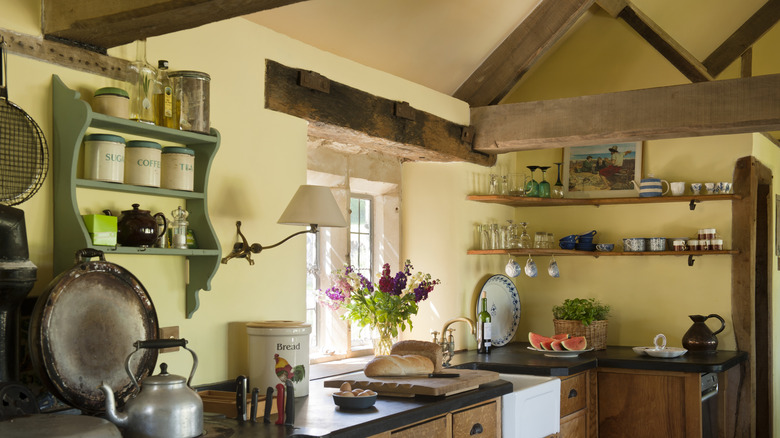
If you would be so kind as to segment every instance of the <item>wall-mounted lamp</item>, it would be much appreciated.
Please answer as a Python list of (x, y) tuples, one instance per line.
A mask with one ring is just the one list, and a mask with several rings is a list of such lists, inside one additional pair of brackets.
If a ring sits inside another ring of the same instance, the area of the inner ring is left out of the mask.
[(309, 230), (299, 231), (272, 245), (265, 246), (255, 243), (250, 245), (240, 229), (241, 221), (236, 222), (237, 232), (243, 242), (236, 242), (231, 253), (220, 261), (225, 265), (231, 258), (246, 258), (250, 265), (255, 264), (250, 255), (259, 253), (265, 249), (270, 249), (280, 245), (297, 235), (308, 233), (317, 233), (319, 227), (344, 227), (348, 225), (331, 191), (328, 187), (309, 185), (302, 185), (295, 194), (278, 221), (279, 224), (309, 226)]

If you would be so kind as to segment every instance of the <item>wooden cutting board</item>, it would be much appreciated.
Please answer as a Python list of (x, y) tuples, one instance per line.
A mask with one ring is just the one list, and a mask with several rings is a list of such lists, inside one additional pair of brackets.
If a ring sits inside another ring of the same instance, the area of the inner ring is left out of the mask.
[(491, 382), (499, 379), (499, 373), (491, 371), (451, 369), (441, 372), (459, 374), (458, 378), (430, 378), (426, 376), (384, 377), (367, 377), (361, 372), (336, 377), (325, 381), (323, 386), (333, 388), (339, 388), (343, 382), (348, 382), (353, 388), (370, 389), (381, 395), (403, 396), (410, 397), (417, 395), (444, 396), (475, 389), (482, 384)]

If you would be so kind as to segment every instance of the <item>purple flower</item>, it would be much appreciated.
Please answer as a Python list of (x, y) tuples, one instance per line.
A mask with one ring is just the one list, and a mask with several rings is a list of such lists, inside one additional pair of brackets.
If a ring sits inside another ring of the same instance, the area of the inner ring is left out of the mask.
[(394, 285), (390, 294), (400, 296), (406, 287), (407, 283), (407, 278), (404, 272), (398, 272), (395, 277), (394, 281)]

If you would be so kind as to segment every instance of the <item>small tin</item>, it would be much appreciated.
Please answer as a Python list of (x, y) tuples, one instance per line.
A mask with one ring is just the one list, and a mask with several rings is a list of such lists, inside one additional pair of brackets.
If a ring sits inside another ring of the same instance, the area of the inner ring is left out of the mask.
[(206, 134), (210, 134), (210, 76), (206, 73), (195, 71), (174, 71), (168, 73), (173, 85), (174, 101), (179, 111), (179, 128), (182, 130), (198, 132)]
[(191, 191), (194, 191), (194, 168), (195, 152), (191, 149), (184, 147), (165, 147), (162, 151), (162, 158), (161, 187), (168, 189)]
[(93, 101), (93, 111), (111, 116), (125, 119), (129, 119), (129, 94), (124, 89), (113, 87), (104, 87), (95, 91)]
[(108, 134), (91, 134), (84, 137), (84, 146), (85, 166), (84, 171), (86, 179), (101, 181), (120, 183), (124, 182), (125, 139), (119, 136)]
[(156, 187), (160, 187), (161, 171), (161, 156), (162, 148), (160, 144), (152, 141), (133, 140), (127, 142), (125, 152), (125, 183), (142, 186)]

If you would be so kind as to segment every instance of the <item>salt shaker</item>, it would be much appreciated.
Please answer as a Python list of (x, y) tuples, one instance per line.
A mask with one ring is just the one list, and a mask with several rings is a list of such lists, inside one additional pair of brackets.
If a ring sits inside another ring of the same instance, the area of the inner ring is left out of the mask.
[(172, 211), (173, 221), (171, 228), (172, 229), (171, 246), (172, 248), (181, 249), (187, 249), (187, 233), (188, 221), (186, 220), (189, 214), (189, 213), (180, 206), (177, 209)]

